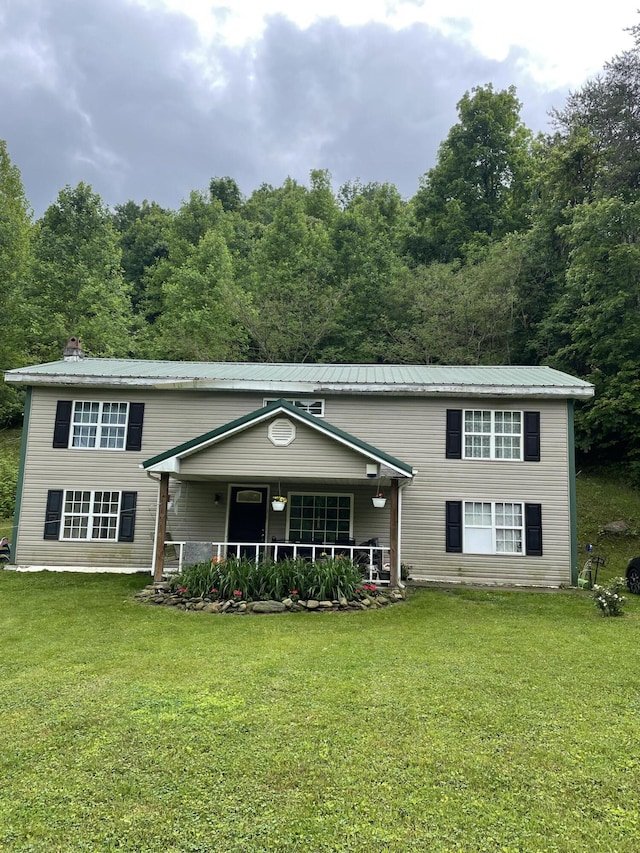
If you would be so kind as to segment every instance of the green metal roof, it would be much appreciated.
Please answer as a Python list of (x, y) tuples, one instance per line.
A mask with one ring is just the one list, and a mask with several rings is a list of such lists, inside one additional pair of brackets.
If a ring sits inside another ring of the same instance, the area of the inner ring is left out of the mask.
[(313, 416), (284, 400), (278, 400), (195, 438), (167, 450), (143, 462), (140, 466), (148, 470), (169, 459), (183, 457), (199, 451), (210, 445), (281, 413), (285, 412), (296, 419), (356, 450), (360, 451), (368, 457), (383, 462), (405, 476), (413, 477), (413, 467), (383, 451), (322, 419)]
[(304, 364), (225, 362), (192, 362), (86, 358), (78, 360), (64, 360), (10, 370), (5, 373), (5, 381), (34, 385), (70, 385), (150, 387), (183, 389), (258, 390), (266, 392), (299, 393), (378, 393), (382, 391), (425, 394), (461, 393), (588, 397), (593, 396), (593, 386), (581, 379), (545, 366), (458, 366), (386, 364)]

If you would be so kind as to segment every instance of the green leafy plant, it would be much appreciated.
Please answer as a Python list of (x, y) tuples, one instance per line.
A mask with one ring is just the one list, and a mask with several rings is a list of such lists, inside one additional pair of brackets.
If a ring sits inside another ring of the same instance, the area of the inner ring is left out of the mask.
[(619, 616), (623, 615), (623, 608), (627, 599), (622, 593), (626, 586), (625, 578), (618, 577), (611, 580), (607, 586), (594, 585), (593, 590), (593, 598), (595, 606), (601, 611), (603, 616)]
[(205, 597), (225, 599), (243, 599), (247, 601), (274, 599), (278, 600), (295, 595), (296, 599), (315, 599), (332, 600), (342, 598), (353, 599), (362, 581), (360, 570), (350, 559), (341, 557), (325, 558), (311, 562), (299, 557), (279, 561), (265, 560), (257, 561), (245, 558), (231, 558), (219, 561), (213, 560), (187, 566), (170, 580), (171, 590), (185, 590), (182, 594), (192, 597)]

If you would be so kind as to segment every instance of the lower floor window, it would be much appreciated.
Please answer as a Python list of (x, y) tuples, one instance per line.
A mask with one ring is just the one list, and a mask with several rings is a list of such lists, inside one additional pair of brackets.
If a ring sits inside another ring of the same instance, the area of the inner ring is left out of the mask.
[(522, 503), (508, 502), (486, 502), (466, 501), (464, 505), (463, 540), (465, 553), (475, 553), (486, 554), (497, 553), (522, 554), (524, 539), (524, 512)]
[(333, 543), (349, 539), (351, 535), (352, 521), (352, 495), (322, 494), (295, 494), (290, 495), (289, 537), (291, 541)]
[(78, 539), (89, 540), (97, 539), (106, 540), (116, 540), (118, 535), (118, 523), (120, 511), (120, 501), (121, 493), (117, 491), (100, 491), (66, 490), (64, 494), (62, 521), (62, 539), (74, 540)]

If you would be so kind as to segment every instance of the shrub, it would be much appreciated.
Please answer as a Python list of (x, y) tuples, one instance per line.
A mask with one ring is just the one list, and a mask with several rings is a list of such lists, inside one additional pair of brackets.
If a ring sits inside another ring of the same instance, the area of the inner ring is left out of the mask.
[(14, 515), (18, 472), (18, 464), (11, 459), (5, 458), (0, 458), (0, 518), (9, 518)]
[(626, 598), (622, 593), (626, 586), (625, 578), (620, 577), (616, 577), (606, 586), (594, 585), (593, 590), (593, 597), (595, 606), (601, 611), (603, 616), (618, 616), (623, 615), (623, 607), (626, 602)]
[(353, 599), (362, 583), (361, 571), (351, 560), (339, 557), (322, 559), (311, 562), (298, 557), (278, 561), (262, 560), (257, 563), (253, 560), (245, 558), (231, 558), (218, 562), (214, 560), (187, 566), (171, 579), (171, 588), (184, 590), (185, 594), (191, 597), (199, 596), (226, 599), (237, 599), (241, 596), (245, 600), (280, 600), (294, 594), (295, 598), (333, 600), (341, 598)]

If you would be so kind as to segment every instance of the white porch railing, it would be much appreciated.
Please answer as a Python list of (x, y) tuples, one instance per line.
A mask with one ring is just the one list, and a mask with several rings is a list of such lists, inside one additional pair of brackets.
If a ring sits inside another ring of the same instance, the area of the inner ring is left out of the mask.
[[(248, 552), (256, 563), (263, 559), (270, 559), (275, 561), (289, 557), (301, 557), (314, 561), (327, 557), (346, 556), (362, 568), (363, 578), (370, 582), (383, 585), (389, 583), (389, 573), (390, 549), (386, 547), (328, 544), (261, 542), (257, 543), (215, 542), (197, 542), (198, 546), (203, 549), (208, 546), (209, 556), (203, 559), (216, 559), (220, 561), (230, 556), (241, 557)], [(185, 564), (185, 554), (190, 541), (181, 541), (167, 540), (164, 547), (164, 573), (168, 575), (180, 572)]]

